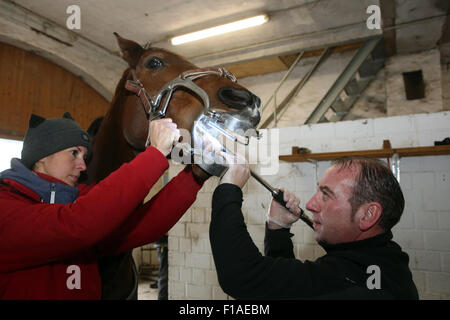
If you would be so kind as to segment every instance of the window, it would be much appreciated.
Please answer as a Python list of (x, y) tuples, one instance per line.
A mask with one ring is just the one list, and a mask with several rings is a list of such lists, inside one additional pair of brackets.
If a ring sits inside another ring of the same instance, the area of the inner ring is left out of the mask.
[(407, 100), (412, 100), (421, 99), (425, 97), (424, 84), (423, 79), (422, 70), (418, 70), (418, 71), (407, 72), (403, 73), (403, 77)]
[(23, 142), (14, 140), (0, 139), (0, 172), (4, 170), (9, 169), (10, 167), (11, 158), (21, 158), (21, 153)]

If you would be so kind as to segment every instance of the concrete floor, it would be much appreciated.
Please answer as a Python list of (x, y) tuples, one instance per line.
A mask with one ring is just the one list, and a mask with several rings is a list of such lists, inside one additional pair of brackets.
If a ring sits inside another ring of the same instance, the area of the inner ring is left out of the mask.
[(150, 283), (153, 283), (153, 281), (144, 280), (140, 280), (139, 282), (138, 289), (138, 300), (157, 300), (158, 298), (158, 289), (154, 289), (150, 288)]

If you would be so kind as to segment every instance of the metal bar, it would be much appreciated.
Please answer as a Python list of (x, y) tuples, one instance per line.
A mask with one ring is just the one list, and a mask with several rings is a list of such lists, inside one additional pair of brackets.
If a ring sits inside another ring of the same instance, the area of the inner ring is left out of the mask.
[[(273, 187), (266, 181), (260, 176), (254, 172), (255, 171), (250, 170), (250, 174), (269, 191), (274, 199), (278, 202), (284, 206), (286, 206), (286, 204), (283, 198), (283, 192), (280, 190)], [(300, 209), (300, 213), (299, 218), (304, 222), (311, 228), (314, 230), (313, 223), (313, 222), (305, 213), (303, 209), (299, 206), (297, 207)]]
[[(318, 67), (328, 55), (330, 48), (325, 48), (320, 56), (314, 65), (291, 91), (281, 103), (277, 108), (277, 112), (281, 112), (289, 103), (293, 97), (297, 95), (298, 93), (303, 87)], [(271, 123), (273, 119), (273, 115), (270, 115), (259, 128), (265, 128)], [(277, 125), (277, 119), (275, 119), (275, 128)]]
[(378, 37), (373, 39), (368, 40), (358, 51), (337, 79), (330, 89), (311, 114), (305, 122), (305, 124), (318, 123), (342, 91), (358, 70), (367, 57), (377, 45), (381, 38), (382, 37)]
[(250, 173), (252, 177), (253, 177), (263, 186), (272, 194), (276, 192), (277, 190), (274, 188), (265, 180), (260, 176), (257, 174), (252, 170), (250, 170)]
[(274, 97), (274, 107), (273, 116), (275, 120), (275, 126), (276, 128), (278, 124), (277, 119), (277, 105), (276, 94)]
[(394, 153), (392, 157), (391, 168), (391, 170), (394, 175), (399, 183), (400, 183), (400, 158), (398, 153)]
[(296, 59), (293, 63), (288, 70), (286, 74), (285, 74), (272, 95), (269, 99), (263, 106), (261, 112), (263, 112), (265, 107), (265, 105), (269, 105), (269, 104), (276, 94), (280, 88), (281, 86), (287, 78), (295, 68), (298, 63), (303, 55), (305, 51), (301, 51), (297, 58)]
[(290, 105), (290, 103), (294, 97), (296, 97), (299, 92), (304, 86), (321, 63), (322, 64), (328, 57), (328, 55), (330, 51), (330, 47), (326, 47), (322, 52), (320, 56), (314, 65), (302, 79), (292, 91), (292, 94), (288, 95), (284, 101), (279, 105), (279, 110), (280, 116), (285, 113), (287, 109)]

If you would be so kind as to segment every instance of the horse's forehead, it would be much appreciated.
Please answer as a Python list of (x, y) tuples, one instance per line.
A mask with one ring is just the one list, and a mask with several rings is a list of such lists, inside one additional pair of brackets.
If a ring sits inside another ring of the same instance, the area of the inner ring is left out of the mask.
[(157, 56), (166, 60), (170, 60), (172, 63), (176, 63), (180, 65), (185, 65), (190, 67), (195, 65), (190, 62), (181, 56), (172, 52), (166, 50), (161, 48), (151, 48), (147, 50), (146, 50), (142, 56), (141, 57), (141, 61), (145, 61), (146, 59), (147, 58), (153, 56)]
[(175, 54), (168, 51), (164, 49), (160, 48), (150, 48), (146, 50), (145, 51), (143, 55), (141, 56), (146, 57), (153, 55), (168, 56), (175, 56)]

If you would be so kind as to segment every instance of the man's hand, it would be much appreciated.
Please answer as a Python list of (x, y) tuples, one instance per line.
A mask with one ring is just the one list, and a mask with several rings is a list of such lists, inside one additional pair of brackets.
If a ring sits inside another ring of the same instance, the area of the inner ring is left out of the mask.
[(171, 151), (173, 147), (174, 143), (178, 142), (180, 136), (180, 132), (177, 128), (177, 124), (173, 122), (171, 118), (165, 118), (151, 121), (150, 125), (151, 135), (150, 133), (151, 145), (153, 146), (161, 152), (166, 157)]
[(246, 159), (238, 154), (232, 154), (224, 152), (219, 153), (225, 160), (225, 162), (228, 167), (227, 171), (225, 173), (222, 177), (220, 183), (230, 183), (236, 185), (242, 189), (246, 183), (250, 176), (250, 171), (248, 163)]
[(267, 220), (269, 229), (274, 229), (289, 228), (299, 219), (300, 215), (300, 210), (299, 206), (300, 200), (295, 195), (284, 189), (280, 187), (280, 189), (284, 194), (284, 200), (286, 203), (286, 207), (283, 206), (273, 199), (272, 199), (267, 216)]

